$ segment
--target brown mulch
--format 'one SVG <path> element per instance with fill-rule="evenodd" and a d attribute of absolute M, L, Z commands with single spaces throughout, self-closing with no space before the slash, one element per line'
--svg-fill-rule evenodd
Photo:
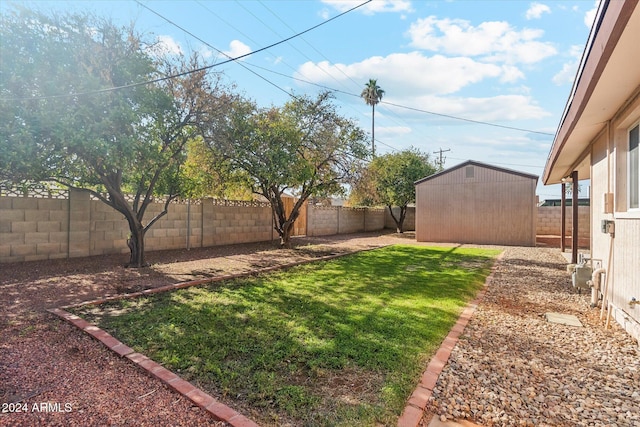
<path fill-rule="evenodd" d="M 330 254 L 377 247 L 403 241 L 390 234 L 367 233 L 323 238 L 295 238 L 292 249 L 281 249 L 271 242 L 155 252 L 146 254 L 150 267 L 139 269 L 124 269 L 127 255 L 115 255 L 19 263 L 0 264 L 0 426 L 91 426 L 95 425 L 168 426 L 186 426 L 225 425 L 212 419 L 195 405 L 88 336 L 48 313 L 47 309 L 94 300 L 99 298 L 163 286 L 168 284 L 234 273 L 255 271 L 265 267 L 301 260 L 309 260 Z"/>

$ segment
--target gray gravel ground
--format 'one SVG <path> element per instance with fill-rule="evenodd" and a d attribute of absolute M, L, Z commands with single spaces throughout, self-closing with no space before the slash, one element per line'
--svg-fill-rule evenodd
<path fill-rule="evenodd" d="M 565 269 L 566 262 L 557 249 L 531 248 L 508 248 L 489 288 L 442 373 L 434 391 L 429 411 L 442 419 L 467 419 L 482 425 L 499 426 L 640 426 L 640 346 L 616 324 L 606 331 L 600 319 L 600 310 L 590 308 L 590 295 L 577 293 L 571 286 L 570 277 Z M 549 323 L 543 315 L 547 312 L 574 314 L 584 324 L 582 328 Z"/>

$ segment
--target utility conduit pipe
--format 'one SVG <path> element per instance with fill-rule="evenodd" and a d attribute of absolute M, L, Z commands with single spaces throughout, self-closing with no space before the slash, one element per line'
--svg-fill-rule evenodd
<path fill-rule="evenodd" d="M 608 302 L 609 295 L 610 289 L 609 291 L 610 285 L 609 287 L 610 278 L 612 275 L 612 262 L 614 255 L 614 239 L 612 234 L 610 239 L 610 243 L 608 260 L 607 265 L 607 271 L 604 289 L 602 296 L 603 298 L 601 308 L 600 320 L 603 320 L 604 316 L 605 306 L 605 302 Z M 609 307 L 607 307 L 608 317 L 610 313 Z"/>
<path fill-rule="evenodd" d="M 598 291 L 600 290 L 601 282 L 601 275 L 606 273 L 606 268 L 598 268 L 592 272 L 591 280 L 586 283 L 591 287 L 591 307 L 596 307 L 598 300 Z M 603 299 L 603 305 L 604 303 L 604 297 Z M 598 279 L 596 282 L 596 278 Z"/>

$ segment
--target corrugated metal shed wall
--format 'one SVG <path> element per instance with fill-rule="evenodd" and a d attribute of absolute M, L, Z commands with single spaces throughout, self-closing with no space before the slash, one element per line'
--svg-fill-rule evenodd
<path fill-rule="evenodd" d="M 441 173 L 416 185 L 416 240 L 423 241 L 531 246 L 535 246 L 536 215 L 535 192 L 536 178 L 491 167 L 484 167 L 473 162 Z"/>

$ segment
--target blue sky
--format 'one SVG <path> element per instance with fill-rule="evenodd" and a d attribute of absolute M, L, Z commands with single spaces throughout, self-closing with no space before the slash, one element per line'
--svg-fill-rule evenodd
<path fill-rule="evenodd" d="M 386 93 L 376 110 L 376 153 L 391 152 L 413 146 L 431 154 L 440 149 L 447 150 L 445 168 L 470 159 L 541 175 L 585 45 L 597 6 L 593 0 L 512 1 L 442 1 L 374 0 L 366 5 L 288 42 L 217 68 L 241 92 L 264 106 L 283 104 L 288 98 L 287 92 L 314 95 L 321 89 L 317 85 L 339 90 L 335 99 L 343 115 L 353 118 L 369 133 L 371 128 L 371 109 L 358 97 L 368 79 L 374 78 Z M 314 26 L 362 2 L 345 0 L 159 1 L 140 0 L 144 7 L 134 1 L 60 1 L 14 2 L 45 10 L 88 10 L 122 23 L 134 22 L 138 31 L 158 40 L 170 51 L 199 51 L 210 64 L 226 59 L 215 48 L 233 57 L 254 51 Z M 541 199 L 559 197 L 559 186 L 544 187 L 540 184 L 537 191 Z M 515 130 L 449 118 L 443 115 L 523 129 Z M 3 11 L 11 3 L 1 2 Z"/>

